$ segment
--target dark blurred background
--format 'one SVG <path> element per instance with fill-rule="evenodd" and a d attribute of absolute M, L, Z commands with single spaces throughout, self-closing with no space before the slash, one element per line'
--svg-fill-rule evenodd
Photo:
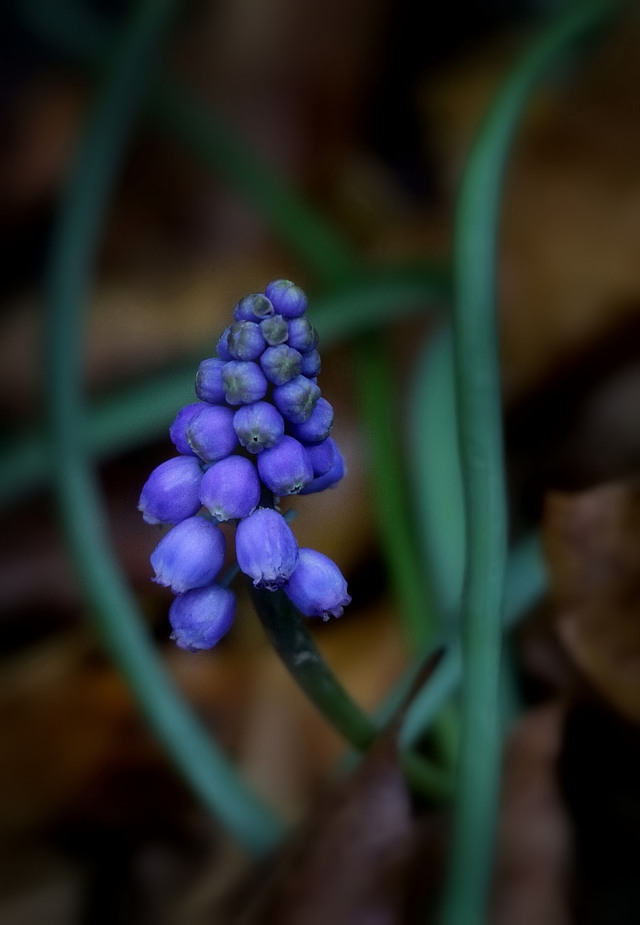
<path fill-rule="evenodd" d="M 296 188 L 374 264 L 449 256 L 455 194 L 466 150 L 495 89 L 544 18 L 562 6 L 560 2 L 489 0 L 439 4 L 354 0 L 182 3 L 160 65 Z M 223 921 L 215 903 L 245 870 L 246 862 L 191 798 L 149 735 L 116 671 L 103 656 L 62 543 L 50 491 L 42 484 L 5 502 L 0 541 L 0 921 L 6 924 Z M 514 529 L 521 531 L 540 520 L 548 491 L 577 491 L 637 474 L 640 458 L 640 120 L 640 29 L 629 17 L 600 43 L 565 65 L 535 98 L 516 146 L 506 185 L 500 272 L 504 392 Z M 96 397 L 172 365 L 210 354 L 236 300 L 282 275 L 318 290 L 309 268 L 297 262 L 258 215 L 153 121 L 141 117 L 109 212 L 89 314 L 86 369 L 88 390 Z M 42 418 L 42 286 L 57 203 L 96 84 L 91 49 L 125 14 L 129 4 L 116 2 L 4 3 L 0 15 L 0 399 L 5 445 Z M 295 820 L 316 795 L 343 746 L 297 693 L 269 649 L 245 601 L 231 635 L 212 653 L 187 655 L 167 643 L 168 595 L 150 583 L 148 557 L 158 538 L 136 512 L 138 493 L 150 469 L 171 453 L 167 437 L 107 458 L 100 468 L 115 547 L 179 686 L 258 790 Z M 620 784 L 614 768 L 639 764 L 636 728 L 590 693 L 564 736 L 565 698 L 576 693 L 575 667 L 550 628 L 549 609 L 542 608 L 517 644 L 522 686 L 531 709 L 562 701 L 562 709 L 533 719 L 523 743 L 541 764 L 532 786 L 547 813 L 541 850 L 529 888 L 503 870 L 496 922 L 572 922 L 582 894 L 572 838 L 579 832 L 591 865 L 594 833 L 572 782 L 588 750 L 588 729 L 603 729 L 607 757 L 597 792 L 609 792 Z M 316 546 L 340 562 L 355 599 L 349 616 L 317 632 L 319 643 L 360 703 L 373 708 L 409 658 L 385 572 L 367 476 L 366 440 L 354 392 L 348 343 L 324 355 L 323 391 L 337 407 L 336 435 L 349 460 L 349 483 L 320 504 L 302 503 L 295 529 L 301 544 Z M 609 834 L 621 857 L 579 921 L 637 922 L 624 864 L 638 848 L 639 795 L 625 779 L 625 814 L 635 820 L 630 832 Z M 389 320 L 388 341 L 400 384 L 406 380 L 429 322 Z M 529 784 L 522 750 L 514 784 L 516 840 L 532 823 L 517 801 Z M 621 897 L 618 918 L 597 918 L 613 894 Z M 562 751 L 567 800 L 553 775 Z"/>

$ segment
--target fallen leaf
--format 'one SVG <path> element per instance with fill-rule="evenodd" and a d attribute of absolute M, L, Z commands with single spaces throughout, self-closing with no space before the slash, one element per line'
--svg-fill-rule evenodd
<path fill-rule="evenodd" d="M 557 614 L 557 630 L 567 652 L 584 675 L 613 708 L 634 722 L 640 722 L 640 481 L 608 485 L 576 495 L 553 494 L 547 499 L 544 521 L 544 536 L 551 577 L 551 591 Z"/>

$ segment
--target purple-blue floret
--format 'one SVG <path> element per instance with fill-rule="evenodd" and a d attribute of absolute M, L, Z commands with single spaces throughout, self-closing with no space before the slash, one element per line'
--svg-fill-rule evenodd
<path fill-rule="evenodd" d="M 234 593 L 228 589 L 215 584 L 206 587 L 190 590 L 176 597 L 169 611 L 169 620 L 173 630 L 171 637 L 179 647 L 191 651 L 195 651 L 212 648 L 230 629 L 234 617 L 236 601 Z"/>
<path fill-rule="evenodd" d="M 272 304 L 276 313 L 280 314 L 286 318 L 294 318 L 303 315 L 307 307 L 307 297 L 303 290 L 289 280 L 281 279 L 272 282 L 265 288 L 265 294 Z"/>
<path fill-rule="evenodd" d="M 302 423 L 310 417 L 321 394 L 320 388 L 306 377 L 299 375 L 293 379 L 273 389 L 273 400 L 276 406 L 285 419 L 292 423 Z"/>
<path fill-rule="evenodd" d="M 300 374 L 303 359 L 301 353 L 284 343 L 276 346 L 267 347 L 260 359 L 262 369 L 270 382 L 277 386 L 284 384 Z"/>
<path fill-rule="evenodd" d="M 242 406 L 234 414 L 233 425 L 241 445 L 250 453 L 257 454 L 277 444 L 284 434 L 284 420 L 278 410 L 269 401 L 260 401 Z"/>
<path fill-rule="evenodd" d="M 257 319 L 263 319 L 274 314 L 274 308 L 272 304 L 265 294 L 261 293 L 253 293 L 243 298 L 239 301 L 234 309 L 233 313 L 235 321 L 254 321 Z"/>
<path fill-rule="evenodd" d="M 199 460 L 194 456 L 178 456 L 165 461 L 153 470 L 142 489 L 138 507 L 147 523 L 154 524 L 162 523 L 175 524 L 197 513 L 201 506 L 199 495 L 202 472 Z"/>
<path fill-rule="evenodd" d="M 316 350 L 311 350 L 304 354 L 301 359 L 300 372 L 309 378 L 314 378 L 318 376 L 321 370 L 321 358 L 319 352 Z"/>
<path fill-rule="evenodd" d="M 257 458 L 258 471 L 261 479 L 271 492 L 277 497 L 289 495 L 297 493 L 313 479 L 313 469 L 305 449 L 299 441 L 289 436 L 283 436 L 279 443 L 275 446 L 262 452 Z"/>
<path fill-rule="evenodd" d="M 280 587 L 290 578 L 298 563 L 298 549 L 294 534 L 281 514 L 270 508 L 258 508 L 248 517 L 239 522 L 236 532 L 236 555 L 239 567 L 253 582 L 254 586 L 274 590 Z"/>
<path fill-rule="evenodd" d="M 203 461 L 208 462 L 219 460 L 229 455 L 237 446 L 237 436 L 233 427 L 233 411 L 229 408 L 216 405 L 203 404 L 200 411 L 194 416 L 186 430 L 186 440 L 191 448 Z"/>
<path fill-rule="evenodd" d="M 312 466 L 314 478 L 324 475 L 333 467 L 336 457 L 337 447 L 335 441 L 329 437 L 317 445 L 306 446 L 307 454 Z"/>
<path fill-rule="evenodd" d="M 345 475 L 346 469 L 343 457 L 338 448 L 334 444 L 334 460 L 330 469 L 325 473 L 313 479 L 301 490 L 300 494 L 306 495 L 323 491 L 336 485 Z"/>
<path fill-rule="evenodd" d="M 261 330 L 267 344 L 271 346 L 276 346 L 286 342 L 289 336 L 289 325 L 287 321 L 282 315 L 277 314 L 262 320 L 260 324 Z"/>
<path fill-rule="evenodd" d="M 285 594 L 306 617 L 319 617 L 327 621 L 331 615 L 337 617 L 342 615 L 344 607 L 350 603 L 351 598 L 347 590 L 347 583 L 337 565 L 327 556 L 313 549 L 300 548 L 297 567 L 284 587 Z"/>
<path fill-rule="evenodd" d="M 252 361 L 239 361 L 231 360 L 225 364 L 222 375 L 225 392 L 225 398 L 228 404 L 234 406 L 257 401 L 263 398 L 267 393 L 268 383 L 263 371 L 257 363 Z"/>
<path fill-rule="evenodd" d="M 196 402 L 185 406 L 177 414 L 169 429 L 169 435 L 171 440 L 176 448 L 181 454 L 188 455 L 196 455 L 189 443 L 186 434 L 187 429 L 198 414 L 205 407 L 202 402 Z"/>
<path fill-rule="evenodd" d="M 289 318 L 288 325 L 288 344 L 302 353 L 315 349 L 318 343 L 318 333 L 310 321 L 305 317 Z"/>
<path fill-rule="evenodd" d="M 200 501 L 217 521 L 224 521 L 246 517 L 256 508 L 260 499 L 260 483 L 254 463 L 242 456 L 233 455 L 213 464 L 203 475 L 200 487 Z"/>
<path fill-rule="evenodd" d="M 155 573 L 154 581 L 171 589 L 175 593 L 180 593 L 212 583 L 222 567 L 225 553 L 225 537 L 219 528 L 201 516 L 193 516 L 185 519 L 171 529 L 162 539 L 151 555 L 150 561 Z"/>
<path fill-rule="evenodd" d="M 223 403 L 225 400 L 225 389 L 223 384 L 222 373 L 227 362 L 217 357 L 204 359 L 200 364 L 196 373 L 195 388 L 196 395 L 200 400 L 213 404 Z"/>
<path fill-rule="evenodd" d="M 257 360 L 265 350 L 266 342 L 259 323 L 255 321 L 243 321 L 233 323 L 227 330 L 227 350 L 232 358 L 238 360 Z"/>
<path fill-rule="evenodd" d="M 309 418 L 304 422 L 290 425 L 289 429 L 291 434 L 302 443 L 312 445 L 321 443 L 328 438 L 333 425 L 334 415 L 333 408 L 329 402 L 321 396 L 318 400 Z"/>

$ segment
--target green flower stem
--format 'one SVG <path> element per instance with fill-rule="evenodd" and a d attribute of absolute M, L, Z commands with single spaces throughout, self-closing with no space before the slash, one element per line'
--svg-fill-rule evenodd
<path fill-rule="evenodd" d="M 126 585 L 106 535 L 106 518 L 84 439 L 86 430 L 81 384 L 82 371 L 83 315 L 88 299 L 101 227 L 129 134 L 144 91 L 150 65 L 175 5 L 167 0 L 146 0 L 136 3 L 115 48 L 90 119 L 84 131 L 54 233 L 46 296 L 48 313 L 47 350 L 47 383 L 49 422 L 51 427 L 51 461 L 66 537 L 97 626 L 108 649 L 128 682 L 147 720 L 190 786 L 250 852 L 260 853 L 272 849 L 284 831 L 277 817 L 245 786 L 175 690 L 145 630 L 143 620 Z"/>
<path fill-rule="evenodd" d="M 273 592 L 255 588 L 249 581 L 248 585 L 254 606 L 271 644 L 298 685 L 337 731 L 358 751 L 365 751 L 379 734 L 380 728 L 358 705 L 339 682 L 317 647 L 303 619 L 282 591 Z M 445 773 L 421 756 L 403 749 L 400 759 L 407 778 L 414 787 L 433 799 L 442 799 L 450 795 L 450 779 Z"/>
<path fill-rule="evenodd" d="M 457 797 L 454 810 L 451 858 L 439 921 L 447 925 L 469 925 L 485 921 L 492 865 L 501 758 L 501 726 L 498 706 L 502 628 L 502 601 L 506 554 L 507 525 L 502 447 L 500 384 L 496 326 L 496 273 L 500 199 L 507 156 L 528 99 L 540 78 L 577 40 L 610 17 L 617 6 L 610 2 L 583 2 L 557 19 L 515 68 L 497 96 L 469 156 L 458 201 L 454 242 L 454 355 L 467 531 L 464 589 L 462 599 L 462 729 Z"/>
<path fill-rule="evenodd" d="M 405 623 L 405 634 L 412 648 L 420 652 L 432 638 L 435 630 L 434 614 L 428 603 L 428 595 L 411 526 L 412 522 L 405 490 L 406 476 L 398 444 L 394 436 L 397 432 L 398 409 L 395 403 L 396 396 L 395 377 L 386 351 L 379 336 L 371 334 L 355 344 L 356 358 L 356 380 L 362 412 L 369 438 L 366 457 L 370 465 L 370 474 L 380 537 L 390 569 L 394 593 L 399 603 L 400 614 Z"/>
<path fill-rule="evenodd" d="M 434 637 L 436 625 L 417 545 L 405 489 L 406 474 L 396 438 L 398 410 L 395 406 L 395 377 L 386 351 L 379 335 L 371 334 L 356 344 L 356 377 L 364 422 L 371 437 L 367 455 L 371 468 L 371 478 L 379 531 L 401 617 L 405 624 L 405 634 L 411 647 L 417 651 L 423 650 Z M 458 741 L 457 720 L 454 712 L 447 708 L 433 726 L 435 748 L 447 767 L 454 768 Z"/>
<path fill-rule="evenodd" d="M 442 630 L 456 626 L 459 615 L 465 552 L 465 526 L 462 481 L 459 453 L 453 370 L 453 350 L 451 328 L 445 327 L 430 336 L 418 360 L 410 389 L 407 463 L 411 466 L 414 502 L 417 512 L 420 545 Z"/>
<path fill-rule="evenodd" d="M 459 640 L 455 632 L 450 630 L 443 637 L 441 643 L 445 650 L 445 655 L 434 671 L 428 682 L 415 696 L 406 712 L 400 734 L 401 747 L 410 747 L 423 736 L 460 685 L 462 677 L 462 661 Z M 531 608 L 543 595 L 547 586 L 547 577 L 538 535 L 533 535 L 518 544 L 511 553 L 508 560 L 505 588 L 505 609 L 504 630 L 509 631 L 529 612 Z M 423 661 L 424 656 L 407 676 L 416 676 Z"/>

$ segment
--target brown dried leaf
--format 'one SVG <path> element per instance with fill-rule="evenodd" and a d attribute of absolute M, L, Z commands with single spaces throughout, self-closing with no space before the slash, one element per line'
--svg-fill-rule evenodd
<path fill-rule="evenodd" d="M 280 925 L 323 925 L 327 922 L 349 925 L 394 925 L 405 921 L 409 900 L 416 901 L 416 891 L 412 887 L 418 856 L 434 848 L 434 832 L 421 833 L 412 813 L 411 798 L 398 758 L 397 740 L 398 720 L 398 716 L 374 744 L 355 771 L 337 781 L 326 791 L 264 881 L 262 888 L 242 889 L 238 898 L 242 911 L 229 919 L 244 925 L 276 923 Z M 439 652 L 425 665 L 417 684 L 423 683 L 440 659 Z M 423 890 L 417 901 L 427 899 Z M 421 870 L 422 881 L 430 882 Z"/>
<path fill-rule="evenodd" d="M 578 495 L 552 495 L 547 499 L 544 522 L 544 534 L 551 575 L 551 588 L 557 610 L 558 633 L 570 657 L 599 692 L 616 710 L 635 722 L 640 722 L 640 482 L 607 485 Z"/>
<path fill-rule="evenodd" d="M 393 742 L 387 737 L 372 750 L 355 773 L 327 792 L 292 846 L 284 855 L 277 870 L 262 894 L 241 919 L 243 925 L 276 922 L 280 925 L 323 925 L 327 922 L 360 925 L 374 921 L 383 925 L 399 922 L 405 893 L 406 862 L 413 829 L 408 791 L 398 763 Z"/>

